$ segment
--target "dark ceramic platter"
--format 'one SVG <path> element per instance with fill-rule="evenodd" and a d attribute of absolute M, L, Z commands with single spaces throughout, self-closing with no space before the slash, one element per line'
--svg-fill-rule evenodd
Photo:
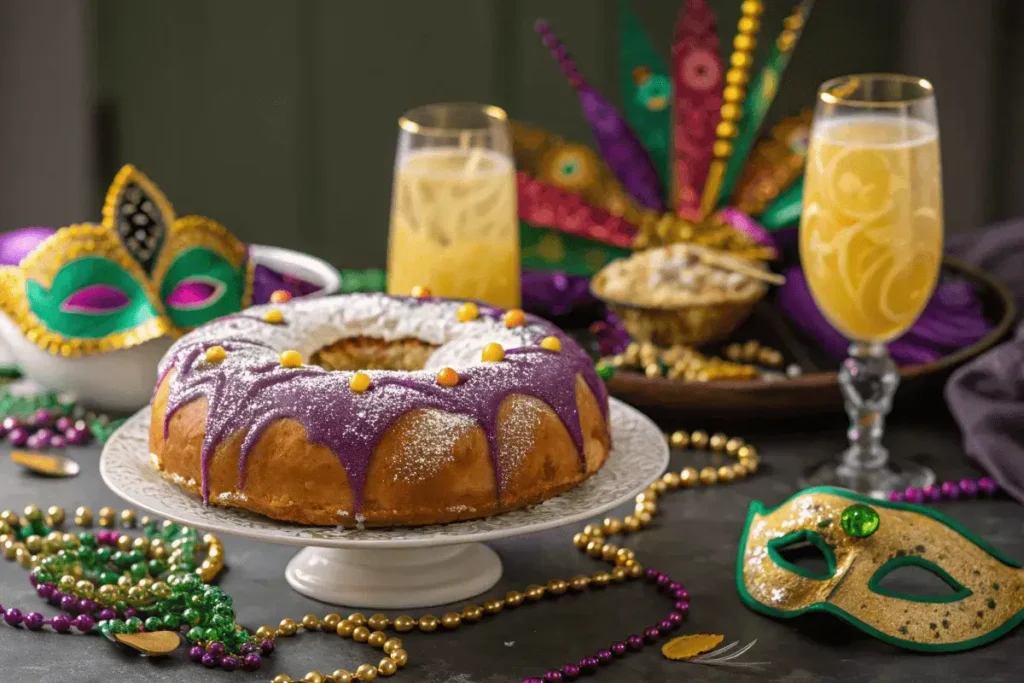
<path fill-rule="evenodd" d="M 798 330 L 769 302 L 762 302 L 751 316 L 732 337 L 737 342 L 755 339 L 782 352 L 787 363 L 797 363 L 805 373 L 795 378 L 772 381 L 726 381 L 698 383 L 647 377 L 639 372 L 619 370 L 609 383 L 610 393 L 626 402 L 655 414 L 697 416 L 715 418 L 785 418 L 838 412 L 842 410 L 842 401 L 837 381 L 837 362 L 826 355 Z M 982 300 L 984 314 L 993 325 L 992 330 L 978 342 L 931 363 L 902 367 L 902 381 L 897 396 L 897 406 L 926 394 L 940 393 L 945 381 L 954 369 L 995 345 L 1009 334 L 1015 317 L 1015 307 L 1010 293 L 1001 283 L 969 264 L 947 257 L 944 262 L 944 274 L 973 282 Z"/>

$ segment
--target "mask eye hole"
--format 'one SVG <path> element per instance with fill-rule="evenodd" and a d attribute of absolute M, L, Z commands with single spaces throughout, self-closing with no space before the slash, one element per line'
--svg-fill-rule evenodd
<path fill-rule="evenodd" d="M 92 315 L 113 313 L 126 307 L 130 302 L 129 296 L 119 289 L 109 285 L 97 284 L 84 287 L 69 295 L 61 304 L 60 309 L 65 312 Z"/>
<path fill-rule="evenodd" d="M 869 590 L 884 596 L 918 602 L 955 602 L 970 596 L 972 592 L 957 581 L 938 565 L 926 559 L 916 556 L 906 555 L 891 559 L 877 569 L 868 584 Z"/>
<path fill-rule="evenodd" d="M 768 543 L 768 553 L 775 563 L 793 573 L 813 580 L 828 580 L 835 574 L 836 560 L 832 549 L 820 534 L 807 530 L 801 530 L 773 540 Z"/>
<path fill-rule="evenodd" d="M 194 276 L 185 279 L 178 283 L 167 298 L 165 303 L 172 308 L 182 310 L 188 310 L 207 307 L 216 302 L 223 294 L 225 290 L 224 284 L 217 280 L 200 276 Z"/>

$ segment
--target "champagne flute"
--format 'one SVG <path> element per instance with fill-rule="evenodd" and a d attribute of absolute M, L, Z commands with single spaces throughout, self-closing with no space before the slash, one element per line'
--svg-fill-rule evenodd
<path fill-rule="evenodd" d="M 474 299 L 505 308 L 520 306 L 520 264 L 515 172 L 509 123 L 506 113 L 498 107 L 472 104 L 433 104 L 414 109 L 400 118 L 393 190 L 388 260 L 388 291 L 393 294 L 409 294 L 412 287 L 422 284 L 437 296 Z"/>
<path fill-rule="evenodd" d="M 929 300 L 939 277 L 943 244 L 942 186 L 937 115 L 932 84 L 924 79 L 892 74 L 866 74 L 837 78 L 824 83 L 819 90 L 809 148 L 799 237 L 802 267 L 816 305 L 828 321 L 851 341 L 848 358 L 843 362 L 838 378 L 849 420 L 849 446 L 839 462 L 829 461 L 810 471 L 804 479 L 806 485 L 836 485 L 880 498 L 909 487 L 922 487 L 934 483 L 934 472 L 910 462 L 891 463 L 882 442 L 884 426 L 900 376 L 885 346 L 911 328 Z"/>

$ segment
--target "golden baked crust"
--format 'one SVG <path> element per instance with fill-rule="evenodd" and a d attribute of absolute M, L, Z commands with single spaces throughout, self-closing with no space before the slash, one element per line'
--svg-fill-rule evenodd
<path fill-rule="evenodd" d="M 549 322 L 519 313 L 506 319 L 504 311 L 467 302 L 367 294 L 356 294 L 287 303 L 274 310 L 256 307 L 201 327 L 175 342 L 160 364 L 161 378 L 153 399 L 150 438 L 154 464 L 168 479 L 212 504 L 241 508 L 283 520 L 315 525 L 372 526 L 422 525 L 483 517 L 542 501 L 579 484 L 603 465 L 610 451 L 606 392 L 586 352 Z"/>
<path fill-rule="evenodd" d="M 255 511 L 271 518 L 311 525 L 372 526 L 419 525 L 480 518 L 534 504 L 564 492 L 584 481 L 604 464 L 610 449 L 610 436 L 598 402 L 583 378 L 576 376 L 576 398 L 585 445 L 582 459 L 564 425 L 552 409 L 536 398 L 513 393 L 501 405 L 498 424 L 499 461 L 504 489 L 498 496 L 495 471 L 482 428 L 463 423 L 449 445 L 438 452 L 436 443 L 450 436 L 450 423 L 436 410 L 414 410 L 401 417 L 383 435 L 373 452 L 363 494 L 362 516 L 357 520 L 354 494 L 342 463 L 329 449 L 307 442 L 305 427 L 291 418 L 274 421 L 263 433 L 247 458 L 244 488 L 238 490 L 240 448 L 245 432 L 234 433 L 223 440 L 210 460 L 209 503 Z M 202 479 L 201 450 L 206 428 L 207 400 L 201 397 L 181 407 L 170 418 L 166 440 L 162 430 L 174 369 L 163 378 L 154 396 L 149 445 L 157 467 L 165 477 L 198 496 Z M 428 453 L 418 456 L 414 449 L 425 440 L 433 440 Z M 442 420 L 440 435 L 431 421 Z M 409 468 L 411 459 L 423 467 Z"/>

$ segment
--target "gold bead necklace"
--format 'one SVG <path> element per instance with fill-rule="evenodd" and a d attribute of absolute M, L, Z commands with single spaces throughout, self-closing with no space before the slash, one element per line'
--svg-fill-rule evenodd
<path fill-rule="evenodd" d="M 400 638 L 387 636 L 386 630 L 398 633 L 449 631 L 542 599 L 602 589 L 644 576 L 644 570 L 632 549 L 609 542 L 612 536 L 626 536 L 649 528 L 658 510 L 658 499 L 670 491 L 731 482 L 757 472 L 760 458 L 755 448 L 739 438 L 717 433 L 679 431 L 665 435 L 671 447 L 678 449 L 705 450 L 735 458 L 736 463 L 699 469 L 689 465 L 680 471 L 667 471 L 636 496 L 633 513 L 622 518 L 607 517 L 599 524 L 589 524 L 573 537 L 574 548 L 610 565 L 610 570 L 599 570 L 589 575 L 579 574 L 566 579 L 552 579 L 543 585 L 533 583 L 520 591 L 507 591 L 503 597 L 492 597 L 439 616 L 427 613 L 418 617 L 403 615 L 393 618 L 377 613 L 368 617 L 362 613 L 317 615 L 307 614 L 299 620 L 281 619 L 276 628 L 267 624 L 254 631 L 259 641 L 296 636 L 300 631 L 330 633 L 382 650 L 385 656 L 375 664 L 365 662 L 352 671 L 339 669 L 327 674 L 313 670 L 296 680 L 285 674 L 275 676 L 271 683 L 343 683 L 364 682 L 391 676 L 408 664 L 409 656 Z M 54 533 L 45 538 L 30 537 L 23 542 L 11 534 L 12 527 L 27 520 L 10 511 L 0 512 L 0 550 L 6 559 L 15 560 L 30 570 L 50 554 L 77 541 L 73 535 Z M 146 578 L 137 583 L 128 579 L 98 591 L 91 582 L 67 575 L 61 588 L 81 597 L 94 597 L 103 602 L 121 600 L 142 601 L 161 588 Z M 194 571 L 205 583 L 212 581 L 224 567 L 224 545 L 213 534 L 205 534 L 199 547 L 207 556 Z M 117 541 L 122 550 L 136 549 L 153 559 L 174 563 L 181 553 L 159 541 L 122 535 Z M 99 509 L 96 521 L 104 528 L 137 526 L 137 515 L 133 510 Z M 51 526 L 58 526 L 66 519 L 64 509 L 54 505 L 44 512 L 30 505 Z M 93 513 L 87 506 L 75 509 L 74 520 L 79 527 L 92 527 Z M 148 525 L 150 520 L 144 517 L 138 523 Z"/>
<path fill-rule="evenodd" d="M 660 347 L 650 343 L 631 342 L 622 353 L 602 358 L 599 362 L 619 369 L 641 370 L 649 377 L 665 377 L 669 379 L 702 382 L 722 380 L 753 380 L 762 377 L 761 367 L 776 369 L 783 365 L 782 353 L 753 339 L 743 344 L 731 344 L 724 349 L 725 358 L 705 355 L 688 345 L 677 345 L 669 347 Z"/>

